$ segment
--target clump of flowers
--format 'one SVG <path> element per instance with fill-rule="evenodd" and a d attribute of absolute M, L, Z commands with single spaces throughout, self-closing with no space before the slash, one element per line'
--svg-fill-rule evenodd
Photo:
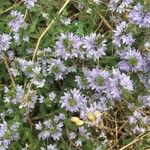
<path fill-rule="evenodd" d="M 86 54 L 88 58 L 94 58 L 92 59 L 96 60 L 100 58 L 105 55 L 106 55 L 105 52 L 107 48 L 106 43 L 106 39 L 103 39 L 103 36 L 99 35 L 94 34 L 96 33 L 92 33 L 88 36 L 85 36 L 84 40 L 83 38 L 83 48 L 87 49 L 86 50 Z"/>
<path fill-rule="evenodd" d="M 144 132 L 145 130 L 144 125 L 149 123 L 149 121 L 150 121 L 148 117 L 146 117 L 142 116 L 141 112 L 137 111 L 134 111 L 133 116 L 130 116 L 129 118 L 129 122 L 132 126 L 134 124 L 133 132 L 138 133 Z M 141 127 L 141 123 L 143 126 L 144 127 Z"/>
<path fill-rule="evenodd" d="M 24 15 L 17 11 L 12 11 L 11 14 L 12 20 L 10 20 L 9 24 L 8 22 L 9 27 L 11 27 L 13 31 L 14 32 L 18 32 L 20 28 L 22 28 L 26 26 L 26 24 L 24 20 Z"/>
<path fill-rule="evenodd" d="M 109 77 L 109 73 L 105 70 L 101 70 L 98 68 L 94 68 L 96 69 L 92 69 L 91 71 L 88 71 L 87 75 L 86 79 L 87 77 L 87 82 L 88 82 L 90 87 L 91 87 L 92 90 L 95 90 L 99 92 L 100 91 L 105 89 L 107 85 L 107 81 Z"/>
<path fill-rule="evenodd" d="M 122 91 L 123 89 L 131 92 L 134 91 L 134 86 L 133 82 L 130 78 L 130 76 L 125 75 L 127 74 L 122 73 L 118 70 L 116 70 L 114 69 L 112 73 L 112 77 L 108 79 L 110 80 L 109 81 L 107 87 L 108 87 L 106 92 L 108 97 L 108 98 L 112 99 L 117 100 L 121 99 Z"/>
<path fill-rule="evenodd" d="M 69 58 L 77 58 L 79 56 L 80 52 L 80 45 L 82 44 L 80 38 L 76 35 L 72 34 L 74 33 L 70 33 L 64 34 L 63 33 L 58 37 L 58 41 L 56 43 L 56 55 L 66 60 Z"/>
<path fill-rule="evenodd" d="M 124 1 L 118 0 L 110 0 L 109 4 L 108 5 L 109 9 L 113 12 L 115 12 L 115 11 L 121 14 L 122 13 L 126 11 L 127 11 L 128 7 L 130 7 L 130 4 L 134 1 L 132 0 L 122 0 Z"/>
<path fill-rule="evenodd" d="M 130 11 L 128 18 L 129 16 L 129 21 L 130 21 L 135 24 L 139 26 L 140 27 L 145 27 L 149 28 L 150 26 L 150 20 L 149 22 L 150 16 L 150 12 L 143 12 L 143 8 L 144 9 L 142 4 L 140 3 L 139 3 L 133 7 L 133 11 L 132 9 L 131 12 Z"/>
<path fill-rule="evenodd" d="M 10 48 L 11 40 L 11 36 L 10 36 L 6 34 L 0 34 L 0 53 L 3 51 L 5 51 L 9 49 Z"/>
<path fill-rule="evenodd" d="M 11 125 L 9 124 L 4 120 L 3 119 L 3 123 L 0 123 L 0 149 L 8 149 L 11 144 L 13 141 L 17 141 L 20 137 L 19 133 L 18 132 L 19 126 L 20 128 L 20 124 L 19 122 L 15 122 L 15 123 Z"/>
<path fill-rule="evenodd" d="M 84 108 L 86 105 L 86 98 L 81 94 L 80 90 L 74 89 L 72 90 L 71 90 L 67 92 L 64 93 L 64 96 L 61 97 L 61 107 L 62 107 L 71 112 L 77 112 L 81 110 L 79 109 L 84 109 Z"/>
<path fill-rule="evenodd" d="M 54 141 L 60 140 L 61 135 L 62 137 L 62 132 L 63 122 L 61 122 L 65 119 L 65 115 L 63 114 L 59 114 L 59 115 L 54 117 L 53 120 L 47 120 L 42 123 L 40 122 L 35 125 L 35 128 L 40 131 L 39 135 L 37 136 L 44 141 L 45 140 L 51 137 Z"/>
<path fill-rule="evenodd" d="M 33 6 L 34 8 L 35 3 L 39 0 L 23 0 L 26 5 L 26 6 L 28 9 L 32 9 Z"/>
<path fill-rule="evenodd" d="M 133 72 L 142 71 L 144 70 L 144 67 L 145 63 L 143 58 L 141 54 L 137 50 L 133 49 L 128 51 L 124 51 L 120 53 L 119 54 L 121 59 L 122 59 L 118 64 L 118 65 L 120 69 L 128 72 L 129 71 Z"/>
<path fill-rule="evenodd" d="M 53 59 L 50 64 L 49 66 L 48 64 L 48 69 L 46 69 L 50 72 L 48 73 L 54 74 L 56 80 L 58 80 L 63 79 L 63 75 L 67 72 L 67 69 L 64 64 L 63 61 L 62 61 L 59 59 Z"/>
<path fill-rule="evenodd" d="M 57 150 L 73 150 L 80 149 L 91 150 L 124 149 L 126 148 L 139 150 L 148 148 L 149 144 L 150 102 L 150 47 L 149 32 L 150 20 L 149 1 L 140 0 L 140 3 L 135 0 L 113 0 L 107 1 L 101 0 L 59 1 L 31 0 L 13 1 L 5 2 L 0 2 L 0 21 L 0 101 L 1 105 L 0 112 L 0 150 Z"/>
<path fill-rule="evenodd" d="M 119 23 L 116 27 L 116 29 L 112 32 L 114 32 L 113 39 L 114 37 L 113 42 L 117 47 L 121 47 L 122 45 L 131 46 L 135 40 L 134 39 L 132 35 L 132 33 L 125 33 L 128 25 L 127 23 L 123 21 L 124 22 Z"/>

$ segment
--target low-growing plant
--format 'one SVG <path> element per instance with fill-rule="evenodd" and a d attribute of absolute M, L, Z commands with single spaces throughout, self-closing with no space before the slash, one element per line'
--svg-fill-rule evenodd
<path fill-rule="evenodd" d="M 150 0 L 0 0 L 0 100 L 1 104 L 0 115 L 0 150 L 103 150 L 144 150 L 150 147 L 150 43 Z"/>

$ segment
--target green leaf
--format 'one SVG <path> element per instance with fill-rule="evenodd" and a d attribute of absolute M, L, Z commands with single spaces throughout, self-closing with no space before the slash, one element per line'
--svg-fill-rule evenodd
<path fill-rule="evenodd" d="M 10 145 L 9 150 L 21 150 L 22 147 L 19 142 L 14 142 Z"/>
<path fill-rule="evenodd" d="M 29 28 L 29 34 L 34 32 L 36 28 L 39 21 L 39 17 L 37 16 L 33 18 L 33 20 L 32 24 Z"/>

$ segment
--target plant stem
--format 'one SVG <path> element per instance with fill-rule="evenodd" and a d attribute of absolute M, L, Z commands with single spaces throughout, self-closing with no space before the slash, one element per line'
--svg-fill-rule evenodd
<path fill-rule="evenodd" d="M 5 56 L 3 59 L 8 72 L 13 86 L 16 90 L 16 85 L 13 77 L 10 71 L 9 66 L 7 60 L 7 58 Z"/>
<path fill-rule="evenodd" d="M 148 135 L 150 134 L 150 131 L 146 132 L 141 134 L 137 137 L 131 142 L 120 149 L 118 150 L 124 150 L 132 145 L 138 141 L 142 138 L 143 138 Z"/>
<path fill-rule="evenodd" d="M 55 17 L 49 24 L 46 28 L 42 33 L 39 38 L 36 44 L 36 46 L 33 54 L 32 61 L 34 62 L 38 49 L 42 39 L 46 33 L 47 33 L 50 28 L 54 23 L 55 21 Z M 68 4 L 70 1 L 71 0 L 66 0 L 66 1 L 59 11 L 58 14 L 59 16 Z"/>
<path fill-rule="evenodd" d="M 0 15 L 1 15 L 9 11 L 21 3 L 21 2 L 17 3 L 14 3 L 13 5 L 1 12 L 0 11 Z"/>

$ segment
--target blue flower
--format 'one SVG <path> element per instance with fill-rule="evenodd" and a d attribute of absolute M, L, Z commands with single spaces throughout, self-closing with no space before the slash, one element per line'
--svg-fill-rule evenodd
<path fill-rule="evenodd" d="M 3 51 L 5 51 L 9 49 L 10 47 L 11 41 L 11 37 L 9 35 L 5 34 L 0 34 L 0 53 Z"/>
<path fill-rule="evenodd" d="M 96 33 L 92 33 L 88 36 L 85 36 L 83 40 L 83 48 L 87 49 L 86 50 L 86 53 L 88 54 L 86 54 L 88 58 L 92 58 L 92 59 L 96 60 L 100 58 L 105 55 L 106 55 L 105 51 L 107 50 L 106 43 L 106 39 L 103 39 L 103 36 L 99 35 L 94 34 Z"/>
<path fill-rule="evenodd" d="M 38 0 L 23 0 L 25 3 L 28 9 L 29 9 L 33 8 L 35 4 Z"/>
<path fill-rule="evenodd" d="M 66 70 L 67 72 L 66 68 L 67 69 L 64 64 L 64 62 L 59 59 L 52 59 L 49 65 L 48 64 L 48 69 L 47 70 L 50 74 L 54 74 L 55 78 L 55 80 L 58 80 L 63 79 L 63 75 L 66 74 Z"/>
<path fill-rule="evenodd" d="M 24 15 L 17 11 L 12 11 L 11 14 L 12 20 L 7 24 L 10 26 L 14 32 L 18 32 L 20 28 L 26 27 L 27 26 L 26 22 L 25 24 Z"/>
<path fill-rule="evenodd" d="M 78 36 L 73 34 L 74 33 L 64 33 L 66 34 L 61 33 L 60 37 L 59 35 L 57 42 L 56 40 L 55 50 L 56 48 L 56 54 L 57 56 L 62 58 L 66 60 L 69 58 L 77 58 L 79 56 L 80 52 L 80 46 L 82 45 L 82 41 L 81 40 Z"/>
<path fill-rule="evenodd" d="M 60 100 L 61 106 L 62 107 L 71 112 L 78 112 L 79 110 L 84 108 L 86 103 L 86 98 L 82 95 L 80 91 L 76 89 L 74 89 L 69 91 L 63 94 L 65 95 L 61 97 L 61 102 Z"/>
<path fill-rule="evenodd" d="M 96 68 L 92 69 L 93 70 L 87 72 L 86 75 L 87 82 L 88 82 L 90 87 L 91 87 L 92 90 L 95 90 L 99 92 L 100 91 L 105 89 L 106 87 L 106 83 L 109 78 L 109 74 L 108 71 L 99 69 L 100 68 Z"/>
<path fill-rule="evenodd" d="M 133 11 L 132 9 L 131 12 L 130 11 L 128 18 L 129 16 L 129 20 L 130 22 L 135 24 L 139 26 L 140 27 L 148 27 L 149 29 L 150 25 L 150 12 L 144 13 L 143 10 L 143 6 L 139 3 L 133 7 Z"/>
<path fill-rule="evenodd" d="M 134 49 L 131 50 L 130 48 L 130 50 L 121 52 L 122 53 L 119 53 L 121 60 L 118 64 L 119 69 L 123 70 L 129 72 L 127 71 L 133 72 L 142 71 L 144 70 L 145 62 L 140 52 Z"/>
<path fill-rule="evenodd" d="M 113 43 L 116 45 L 114 46 L 121 47 L 122 44 L 124 44 L 128 46 L 131 46 L 134 41 L 135 41 L 132 36 L 132 33 L 125 33 L 126 30 L 128 25 L 127 26 L 126 22 L 122 21 L 124 22 L 122 22 L 117 25 L 115 30 L 113 30 L 114 34 L 113 35 Z"/>
<path fill-rule="evenodd" d="M 120 100 L 122 95 L 122 89 L 125 89 L 131 92 L 134 90 L 133 86 L 133 82 L 130 78 L 130 76 L 125 75 L 127 74 L 122 73 L 117 69 L 113 69 L 112 76 L 107 83 L 107 88 L 105 92 L 108 98 L 116 100 Z"/>

